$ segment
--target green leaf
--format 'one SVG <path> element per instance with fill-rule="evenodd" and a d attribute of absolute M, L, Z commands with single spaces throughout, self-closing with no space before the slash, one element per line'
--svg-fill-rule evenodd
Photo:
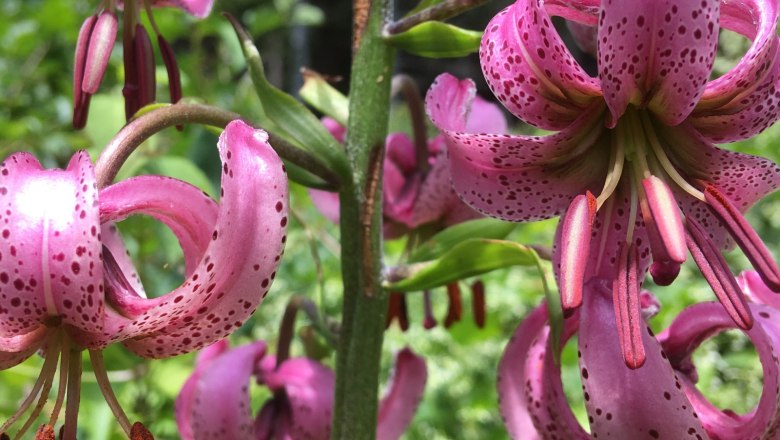
<path fill-rule="evenodd" d="M 406 31 L 386 38 L 389 43 L 398 48 L 419 56 L 434 58 L 461 57 L 478 51 L 482 36 L 482 32 L 466 30 L 446 23 L 435 21 L 429 21 L 420 24 Z"/>
<path fill-rule="evenodd" d="M 349 102 L 347 97 L 338 90 L 332 86 L 320 75 L 310 70 L 303 71 L 304 83 L 299 92 L 301 98 L 310 105 L 325 115 L 330 117 L 346 127 L 349 113 Z"/>
<path fill-rule="evenodd" d="M 272 85 L 265 76 L 262 59 L 258 50 L 251 38 L 236 19 L 228 15 L 240 41 L 249 72 L 257 93 L 266 115 L 279 130 L 277 134 L 299 147 L 310 153 L 326 167 L 345 181 L 351 180 L 351 174 L 344 149 L 330 134 L 315 115 L 293 97 Z"/>
<path fill-rule="evenodd" d="M 288 178 L 292 181 L 308 188 L 318 189 L 333 190 L 333 186 L 327 182 L 298 166 L 289 161 L 283 161 L 286 168 Z"/>
<path fill-rule="evenodd" d="M 531 248 L 514 242 L 478 238 L 465 240 L 454 246 L 435 260 L 410 266 L 411 270 L 409 276 L 397 282 L 388 284 L 384 287 L 390 290 L 403 292 L 430 289 L 455 281 L 489 272 L 498 269 L 517 265 L 524 266 L 536 265 L 537 258 L 535 252 Z"/>
<path fill-rule="evenodd" d="M 448 228 L 440 232 L 418 247 L 415 250 L 410 256 L 408 260 L 411 263 L 436 259 L 456 245 L 468 239 L 480 238 L 502 240 L 515 229 L 516 224 L 491 218 L 484 218 L 461 223 Z"/>

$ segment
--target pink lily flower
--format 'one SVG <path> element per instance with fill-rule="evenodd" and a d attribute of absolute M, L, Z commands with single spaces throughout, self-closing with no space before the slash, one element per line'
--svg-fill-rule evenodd
<path fill-rule="evenodd" d="M 570 316 L 582 303 L 584 286 L 593 279 L 611 282 L 620 343 L 626 365 L 636 369 L 645 362 L 638 294 L 648 266 L 657 284 L 671 284 L 689 252 L 728 313 L 741 329 L 750 329 L 754 320 L 734 277 L 721 254 L 734 239 L 771 290 L 780 291 L 780 272 L 774 258 L 741 213 L 780 184 L 780 168 L 769 160 L 719 149 L 712 144 L 749 138 L 766 128 L 780 117 L 780 61 L 776 31 L 777 2 L 769 0 L 679 2 L 671 1 L 557 1 L 519 0 L 492 19 L 484 35 L 480 54 L 484 76 L 497 98 L 521 120 L 556 133 L 545 136 L 504 136 L 468 133 L 464 124 L 474 95 L 474 84 L 445 74 L 439 77 L 428 93 L 426 106 L 430 118 L 446 137 L 454 188 L 469 205 L 485 214 L 512 221 L 531 221 L 562 215 L 553 254 L 564 311 Z M 551 13 L 598 29 L 598 78 L 589 77 L 571 56 L 551 24 Z M 708 82 L 717 45 L 719 25 L 747 37 L 753 42 L 745 57 L 726 75 Z"/>
<path fill-rule="evenodd" d="M 433 225 L 437 231 L 452 225 L 482 216 L 462 202 L 451 188 L 449 166 L 445 159 L 444 140 L 440 135 L 428 141 L 428 163 L 420 166 L 414 143 L 405 133 L 390 133 L 386 139 L 386 151 L 383 170 L 383 201 L 384 235 L 386 239 L 398 238 L 424 225 Z M 506 121 L 500 109 L 495 105 L 477 97 L 472 111 L 467 120 L 467 130 L 475 133 L 489 130 L 502 133 L 507 131 Z M 314 204 L 327 218 L 335 223 L 339 222 L 339 203 L 337 194 L 325 191 L 311 190 L 310 195 Z M 325 117 L 322 122 L 339 142 L 344 142 L 347 130 L 337 122 Z"/>
<path fill-rule="evenodd" d="M 278 364 L 275 356 L 266 354 L 266 343 L 262 341 L 229 350 L 225 340 L 203 350 L 198 357 L 195 370 L 185 384 L 176 402 L 176 417 L 182 440 L 195 440 L 221 438 L 226 440 L 255 438 L 261 440 L 329 439 L 330 435 L 335 379 L 332 370 L 318 362 L 307 358 L 290 358 Z M 396 353 L 395 370 L 387 392 L 381 401 L 378 415 L 377 440 L 397 440 L 411 421 L 422 396 L 427 378 L 425 361 L 407 348 Z M 249 401 L 248 383 L 253 375 L 275 395 L 262 406 L 253 423 Z"/>
<path fill-rule="evenodd" d="M 647 350 L 646 364 L 640 369 L 625 369 L 621 364 L 622 353 L 617 349 L 616 328 L 609 284 L 590 281 L 585 287 L 587 294 L 579 311 L 567 319 L 561 347 L 579 329 L 579 361 L 590 434 L 578 424 L 564 396 L 559 368 L 554 364 L 545 306 L 539 307 L 519 326 L 507 347 L 499 366 L 498 387 L 501 414 L 512 438 L 527 440 L 612 438 L 623 439 L 718 439 L 723 440 L 774 439 L 780 426 L 780 408 L 778 404 L 779 368 L 775 353 L 780 347 L 780 326 L 776 317 L 780 311 L 772 306 L 751 303 L 747 305 L 757 317 L 754 326 L 746 334 L 755 346 L 764 371 L 763 392 L 756 408 L 748 414 L 739 415 L 716 408 L 696 388 L 697 377 L 691 354 L 706 339 L 736 326 L 730 316 L 715 302 L 697 304 L 684 310 L 667 330 L 656 339 L 643 321 L 642 337 Z"/>
<path fill-rule="evenodd" d="M 86 152 L 76 152 L 66 170 L 44 170 L 36 159 L 28 153 L 13 153 L 0 166 L 0 201 L 3 205 L 0 256 L 0 370 L 12 367 L 40 350 L 45 356 L 43 371 L 30 399 L 34 399 L 41 385 L 50 385 L 61 354 L 61 368 L 75 374 L 71 380 L 80 381 L 81 350 L 89 349 L 103 393 L 110 393 L 110 386 L 99 379 L 105 375 L 100 349 L 120 340 L 131 352 L 146 358 L 161 358 L 197 350 L 234 332 L 254 311 L 268 291 L 275 276 L 286 239 L 288 196 L 286 176 L 281 160 L 267 142 L 267 134 L 240 121 L 231 122 L 219 138 L 218 148 L 223 165 L 221 201 L 217 203 L 194 186 L 163 176 L 138 176 L 97 191 L 93 167 Z M 147 298 L 114 223 L 137 213 L 150 216 L 166 224 L 178 238 L 184 254 L 186 279 L 181 286 L 162 296 Z M 78 384 L 68 384 L 69 400 L 78 405 L 78 395 L 70 395 L 71 385 L 77 394 Z M 75 430 L 66 419 L 66 431 Z M 118 415 L 126 431 L 129 424 Z M 0 427 L 1 434 L 13 421 Z M 46 402 L 47 390 L 40 397 Z"/>
<path fill-rule="evenodd" d="M 72 124 L 75 129 L 82 129 L 86 124 L 91 97 L 96 93 L 103 79 L 116 38 L 118 29 L 117 8 L 124 9 L 123 49 L 124 53 L 125 86 L 122 92 L 125 98 L 126 116 L 128 120 L 141 108 L 156 101 L 156 87 L 154 54 L 150 38 L 145 28 L 141 23 L 139 9 L 145 7 L 152 27 L 157 37 L 158 46 L 168 75 L 170 102 L 175 103 L 182 98 L 180 74 L 173 50 L 158 28 L 153 17 L 152 8 L 161 7 L 176 7 L 197 18 L 204 18 L 210 13 L 214 0 L 127 0 L 118 3 L 110 2 L 108 8 L 103 8 L 85 20 L 80 30 L 77 42 L 73 81 L 74 103 L 73 120 Z"/>

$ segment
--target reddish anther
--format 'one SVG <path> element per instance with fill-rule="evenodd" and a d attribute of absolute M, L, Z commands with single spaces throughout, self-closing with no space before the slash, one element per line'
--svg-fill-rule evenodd
<path fill-rule="evenodd" d="M 688 217 L 686 221 L 688 233 L 686 237 L 689 250 L 704 277 L 712 288 L 716 296 L 728 314 L 740 328 L 747 330 L 753 327 L 753 318 L 742 291 L 722 255 L 709 239 L 706 232 L 696 221 Z"/>
<path fill-rule="evenodd" d="M 659 243 L 663 248 L 665 257 L 671 262 L 684 263 L 687 253 L 685 242 L 685 232 L 679 208 L 670 188 L 663 180 L 651 175 L 650 177 L 643 179 L 642 183 L 648 207 L 648 213 L 656 230 Z"/>
<path fill-rule="evenodd" d="M 478 328 L 483 328 L 485 324 L 486 318 L 485 295 L 485 289 L 484 284 L 481 280 L 477 280 L 471 285 L 472 299 L 472 311 L 475 324 Z"/>
<path fill-rule="evenodd" d="M 131 428 L 130 436 L 130 440 L 154 440 L 154 437 L 150 431 L 140 422 L 135 422 Z"/>
<path fill-rule="evenodd" d="M 597 200 L 588 190 L 586 194 L 578 195 L 571 203 L 564 217 L 561 231 L 560 286 L 561 303 L 565 315 L 570 316 L 582 301 L 582 295 L 583 283 L 590 252 L 590 245 L 593 225 L 597 209 Z"/>
<path fill-rule="evenodd" d="M 623 244 L 619 253 L 618 272 L 613 284 L 613 302 L 616 320 L 624 361 L 629 368 L 634 369 L 640 368 L 646 360 L 646 356 L 641 333 L 644 322 L 641 318 L 639 302 L 640 298 L 639 289 L 640 285 L 638 265 L 638 256 L 635 246 Z"/>
<path fill-rule="evenodd" d="M 423 327 L 427 330 L 435 327 L 438 323 L 436 319 L 433 314 L 432 305 L 430 295 L 430 291 L 426 290 L 423 293 L 423 300 L 424 314 Z"/>
<path fill-rule="evenodd" d="M 780 271 L 772 255 L 756 232 L 729 198 L 713 186 L 709 184 L 704 191 L 705 199 L 714 213 L 718 216 L 723 226 L 727 228 L 732 236 L 768 287 L 775 292 L 780 292 Z"/>
<path fill-rule="evenodd" d="M 55 440 L 55 434 L 54 430 L 52 426 L 47 424 L 42 424 L 36 432 L 35 436 L 35 440 Z"/>
<path fill-rule="evenodd" d="M 462 303 L 460 287 L 457 282 L 447 284 L 447 291 L 449 302 L 447 313 L 444 322 L 445 328 L 448 328 L 461 319 L 462 315 Z"/>
<path fill-rule="evenodd" d="M 389 300 L 388 309 L 385 328 L 388 328 L 394 319 L 398 319 L 398 324 L 402 331 L 408 330 L 409 326 L 408 314 L 405 293 L 391 292 Z"/>

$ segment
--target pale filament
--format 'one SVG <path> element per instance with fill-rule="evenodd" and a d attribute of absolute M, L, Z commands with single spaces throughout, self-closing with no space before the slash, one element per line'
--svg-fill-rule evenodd
<path fill-rule="evenodd" d="M 604 203 L 611 197 L 618 185 L 621 177 L 625 159 L 625 133 L 619 124 L 617 131 L 617 135 L 612 137 L 613 144 L 611 162 L 611 167 L 605 179 L 604 188 L 597 198 L 597 210 L 601 209 Z"/>

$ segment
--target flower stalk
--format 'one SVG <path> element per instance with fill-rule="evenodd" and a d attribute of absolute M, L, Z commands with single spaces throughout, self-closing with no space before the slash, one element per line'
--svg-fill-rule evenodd
<path fill-rule="evenodd" d="M 356 38 L 359 42 L 353 60 L 351 75 L 349 119 L 346 149 L 352 172 L 353 182 L 342 182 L 340 193 L 340 228 L 342 240 L 342 273 L 344 285 L 343 319 L 337 354 L 336 383 L 332 439 L 371 439 L 375 437 L 378 405 L 377 393 L 381 351 L 387 305 L 387 295 L 381 284 L 380 257 L 382 205 L 381 192 L 383 153 L 388 124 L 392 67 L 394 52 L 382 39 L 381 31 L 390 8 L 390 0 L 371 0 L 354 4 L 356 20 L 362 20 L 360 12 L 368 12 Z"/>

